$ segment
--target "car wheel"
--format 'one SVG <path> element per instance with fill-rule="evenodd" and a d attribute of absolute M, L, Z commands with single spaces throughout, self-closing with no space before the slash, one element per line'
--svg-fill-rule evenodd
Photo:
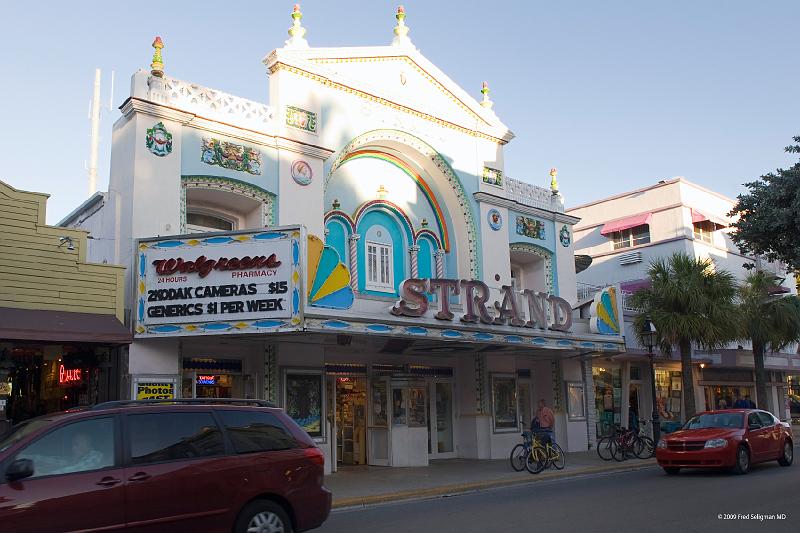
<path fill-rule="evenodd" d="M 680 469 L 680 467 L 663 467 L 664 471 L 669 475 L 675 475 L 679 473 Z"/>
<path fill-rule="evenodd" d="M 781 466 L 790 466 L 793 461 L 793 443 L 787 440 L 784 443 L 782 456 L 777 460 Z"/>
<path fill-rule="evenodd" d="M 234 530 L 237 533 L 292 533 L 292 525 L 285 510 L 278 504 L 272 501 L 258 500 L 251 503 L 244 507 L 238 516 Z"/>
<path fill-rule="evenodd" d="M 748 450 L 746 446 L 740 445 L 736 453 L 736 462 L 733 468 L 733 472 L 736 474 L 745 474 L 749 471 L 750 465 L 750 455 Z"/>

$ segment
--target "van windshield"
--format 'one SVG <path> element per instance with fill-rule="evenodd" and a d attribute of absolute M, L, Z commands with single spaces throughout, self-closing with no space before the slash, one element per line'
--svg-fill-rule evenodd
<path fill-rule="evenodd" d="M 23 422 L 13 427 L 10 432 L 5 434 L 0 437 L 0 453 L 8 449 L 18 442 L 22 440 L 28 435 L 37 431 L 52 422 L 52 418 L 38 418 Z"/>
<path fill-rule="evenodd" d="M 743 428 L 743 417 L 742 413 L 707 413 L 694 416 L 686 423 L 683 429 L 723 428 Z"/>

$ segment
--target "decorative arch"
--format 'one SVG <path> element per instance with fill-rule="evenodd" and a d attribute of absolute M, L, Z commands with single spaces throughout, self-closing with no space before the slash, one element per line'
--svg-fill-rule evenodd
<path fill-rule="evenodd" d="M 402 209 L 392 202 L 385 200 L 374 200 L 362 204 L 356 211 L 353 218 L 356 229 L 366 213 L 376 210 L 383 209 L 388 211 L 395 215 L 399 220 L 405 231 L 409 245 L 414 244 L 415 240 L 415 235 L 412 222 Z"/>
<path fill-rule="evenodd" d="M 545 279 L 545 283 L 549 290 L 550 294 L 556 294 L 554 282 L 553 267 L 553 252 L 543 247 L 528 243 L 517 242 L 510 244 L 510 251 L 514 251 L 528 253 L 535 255 L 542 258 L 544 262 Z"/>
<path fill-rule="evenodd" d="M 262 222 L 264 227 L 276 225 L 275 199 L 276 195 L 258 186 L 231 178 L 205 175 L 182 175 L 181 180 L 181 206 L 180 229 L 181 233 L 186 233 L 187 204 L 186 189 L 203 189 L 218 190 L 238 194 L 261 202 L 263 207 L 262 214 Z"/>
<path fill-rule="evenodd" d="M 421 237 L 426 236 L 430 238 L 435 244 L 437 249 L 444 249 L 441 242 L 436 234 L 432 231 L 428 229 L 420 229 L 415 235 L 414 239 L 415 243 L 418 242 Z"/>
<path fill-rule="evenodd" d="M 458 199 L 458 209 L 466 225 L 467 251 L 469 263 L 468 267 L 470 276 L 474 279 L 481 279 L 480 244 L 480 235 L 474 214 L 467 194 L 460 180 L 450 165 L 438 151 L 421 139 L 405 132 L 389 129 L 376 129 L 360 135 L 352 140 L 342 148 L 333 162 L 330 170 L 326 176 L 324 185 L 326 190 L 333 173 L 347 160 L 349 155 L 363 147 L 382 141 L 393 141 L 412 148 L 430 160 L 442 174 Z"/>
<path fill-rule="evenodd" d="M 356 233 L 355 232 L 356 225 L 352 218 L 344 211 L 335 210 L 329 212 L 325 214 L 324 219 L 324 223 L 327 224 L 331 220 L 338 220 L 345 224 L 349 228 L 352 233 Z"/>

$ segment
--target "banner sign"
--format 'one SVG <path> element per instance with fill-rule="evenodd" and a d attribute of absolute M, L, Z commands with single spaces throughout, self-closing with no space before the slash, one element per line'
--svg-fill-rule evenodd
<path fill-rule="evenodd" d="M 136 333 L 183 334 L 222 333 L 228 330 L 240 331 L 299 323 L 300 305 L 300 232 L 261 232 L 248 234 L 234 233 L 197 239 L 171 239 L 140 241 L 137 268 L 139 278 L 136 313 L 137 321 Z"/>
<path fill-rule="evenodd" d="M 142 381 L 135 384 L 135 400 L 162 399 L 175 399 L 175 382 L 158 382 Z"/>

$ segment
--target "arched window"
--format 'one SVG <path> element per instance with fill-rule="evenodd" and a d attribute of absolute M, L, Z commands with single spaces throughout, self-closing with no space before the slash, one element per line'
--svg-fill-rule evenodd
<path fill-rule="evenodd" d="M 393 266 L 394 258 L 392 238 L 388 230 L 380 225 L 374 225 L 368 230 L 365 241 L 366 263 L 365 267 L 366 273 L 365 285 L 366 289 L 384 292 L 394 292 L 394 270 Z"/>
<path fill-rule="evenodd" d="M 201 233 L 221 231 L 231 231 L 237 229 L 236 221 L 231 217 L 227 217 L 221 214 L 206 210 L 201 211 L 193 210 L 187 211 L 186 222 L 186 233 Z"/>

